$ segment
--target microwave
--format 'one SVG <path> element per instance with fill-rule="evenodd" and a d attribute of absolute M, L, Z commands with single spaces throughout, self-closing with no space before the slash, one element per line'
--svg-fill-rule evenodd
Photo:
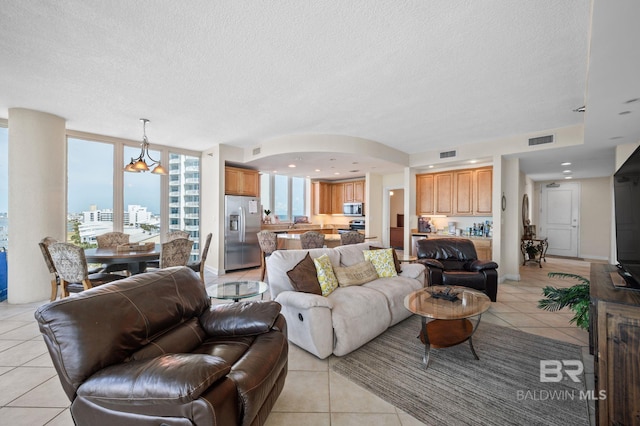
<path fill-rule="evenodd" d="M 343 214 L 346 216 L 364 216 L 364 204 L 362 203 L 344 203 L 343 206 Z"/>

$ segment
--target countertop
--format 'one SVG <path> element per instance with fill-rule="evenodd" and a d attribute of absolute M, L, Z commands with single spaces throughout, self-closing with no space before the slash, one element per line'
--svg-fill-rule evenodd
<path fill-rule="evenodd" d="M 461 236 L 456 235 L 452 235 L 447 233 L 431 233 L 419 232 L 412 230 L 411 236 L 424 236 L 434 238 L 463 238 L 473 240 L 492 240 L 492 237 L 469 236 L 459 235 Z"/>

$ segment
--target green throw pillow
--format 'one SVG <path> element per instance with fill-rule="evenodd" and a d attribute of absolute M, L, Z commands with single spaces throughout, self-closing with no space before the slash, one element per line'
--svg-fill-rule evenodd
<path fill-rule="evenodd" d="M 364 250 L 363 252 L 365 260 L 370 261 L 374 266 L 379 277 L 392 277 L 397 276 L 397 273 L 393 259 L 393 248 L 378 250 Z"/>
<path fill-rule="evenodd" d="M 325 254 L 317 258 L 313 259 L 314 264 L 316 268 L 318 280 L 322 291 L 322 296 L 327 296 L 333 292 L 338 286 L 338 282 L 336 278 L 328 255 Z"/>

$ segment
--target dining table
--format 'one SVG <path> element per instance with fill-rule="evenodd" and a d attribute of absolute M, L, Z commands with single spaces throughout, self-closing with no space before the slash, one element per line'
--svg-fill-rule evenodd
<path fill-rule="evenodd" d="M 91 248 L 85 250 L 85 255 L 87 263 L 116 264 L 128 264 L 127 269 L 131 275 L 139 274 L 145 271 L 149 261 L 159 260 L 161 252 L 161 244 L 155 244 L 152 249 L 144 250 L 130 250 L 124 251 L 115 247 Z"/>

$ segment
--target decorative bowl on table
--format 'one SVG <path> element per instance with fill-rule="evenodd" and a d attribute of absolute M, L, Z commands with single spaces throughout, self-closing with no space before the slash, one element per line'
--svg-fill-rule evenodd
<path fill-rule="evenodd" d="M 459 299 L 458 296 L 459 293 L 451 288 L 452 287 L 445 287 L 447 288 L 430 291 L 431 296 L 436 299 L 443 299 L 449 301 L 454 301 Z"/>

